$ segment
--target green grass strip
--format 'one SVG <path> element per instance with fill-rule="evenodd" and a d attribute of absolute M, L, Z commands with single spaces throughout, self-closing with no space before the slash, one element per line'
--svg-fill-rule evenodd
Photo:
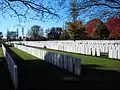
<path fill-rule="evenodd" d="M 0 57 L 4 57 L 3 52 L 1 46 L 0 49 Z M 1 58 L 0 60 L 2 60 Z"/>
<path fill-rule="evenodd" d="M 73 53 L 60 51 L 49 49 L 34 47 L 35 48 L 36 48 L 44 50 L 51 52 L 54 52 L 60 54 L 69 55 L 75 57 L 81 58 L 83 66 L 84 64 L 87 65 L 97 65 L 101 67 L 96 67 L 97 70 L 97 68 L 100 69 L 114 70 L 119 70 L 120 72 L 120 61 L 118 60 L 111 59 L 107 58 L 98 57 L 92 56 L 82 55 Z"/>
<path fill-rule="evenodd" d="M 25 52 L 14 47 L 10 47 L 10 49 L 18 55 L 24 60 L 29 60 L 38 59 L 38 58 Z"/>

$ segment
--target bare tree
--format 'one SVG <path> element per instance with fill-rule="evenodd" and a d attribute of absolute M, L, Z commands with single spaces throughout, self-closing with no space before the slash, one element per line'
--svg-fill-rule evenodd
<path fill-rule="evenodd" d="M 71 20 L 72 18 L 72 22 L 76 22 L 79 15 L 78 5 L 75 1 L 77 0 L 72 0 L 74 1 L 70 1 L 70 9 L 69 9 Z"/>
<path fill-rule="evenodd" d="M 79 2 L 79 8 L 80 14 L 84 14 L 85 17 L 85 15 L 90 16 L 90 18 L 98 17 L 98 18 L 102 19 L 106 19 L 115 17 L 116 18 L 120 18 L 120 0 L 81 0 L 81 2 Z"/>
<path fill-rule="evenodd" d="M 68 4 L 69 2 L 70 1 L 74 1 L 74 0 L 0 0 L 0 12 L 4 17 L 7 13 L 8 14 L 12 17 L 16 17 L 19 21 L 19 22 L 26 21 L 30 19 L 35 20 L 43 20 L 43 21 L 47 19 L 54 18 L 58 18 L 59 16 L 57 12 L 61 9 L 69 8 Z M 120 0 L 75 0 L 75 2 L 77 2 L 78 10 L 76 11 L 79 11 L 79 16 L 82 16 L 82 19 L 86 19 L 83 17 L 89 16 L 90 18 L 94 18 L 94 17 L 98 18 L 107 19 L 113 17 L 115 17 L 120 18 Z M 55 7 L 58 6 L 59 8 L 59 9 Z"/>
<path fill-rule="evenodd" d="M 19 22 L 23 22 L 24 20 L 24 22 L 31 19 L 34 20 L 43 20 L 43 21 L 50 18 L 55 18 L 53 17 L 58 18 L 59 18 L 59 16 L 56 12 L 55 8 L 53 8 L 54 6 L 50 3 L 53 3 L 46 0 L 1 0 L 0 3 L 0 14 L 3 14 L 1 15 L 6 16 L 6 14 L 8 14 L 12 17 L 13 17 L 17 18 Z"/>
<path fill-rule="evenodd" d="M 80 18 L 80 19 L 84 20 L 86 18 L 84 17 L 89 17 L 90 19 L 97 18 L 101 19 L 106 20 L 110 18 L 114 18 L 112 17 L 116 18 L 120 18 L 120 0 L 63 0 L 64 2 L 67 1 L 74 1 L 76 2 L 78 7 L 77 6 L 78 10 L 76 11 L 79 11 L 79 16 L 82 16 L 78 18 Z M 68 8 L 70 8 L 69 6 Z"/>

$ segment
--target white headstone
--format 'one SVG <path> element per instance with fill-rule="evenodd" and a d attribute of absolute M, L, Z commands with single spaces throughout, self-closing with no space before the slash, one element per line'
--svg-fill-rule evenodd
<path fill-rule="evenodd" d="M 57 54 L 57 65 L 59 68 L 60 64 L 60 60 L 59 62 L 60 58 L 59 60 L 60 57 L 60 54 Z"/>
<path fill-rule="evenodd" d="M 54 65 L 57 65 L 57 54 L 55 52 L 54 57 Z"/>
<path fill-rule="evenodd" d="M 92 47 L 92 56 L 95 56 L 95 49 L 96 48 Z"/>
<path fill-rule="evenodd" d="M 112 50 L 110 46 L 109 48 L 108 57 L 110 58 L 114 58 L 112 56 Z"/>
<path fill-rule="evenodd" d="M 81 59 L 79 58 L 75 58 L 75 74 L 79 76 L 81 73 Z"/>
<path fill-rule="evenodd" d="M 96 52 L 97 56 L 100 56 L 100 49 L 98 48 L 96 48 Z"/>
<path fill-rule="evenodd" d="M 71 56 L 66 57 L 68 58 L 67 62 L 68 60 L 67 64 L 68 62 L 68 71 L 73 73 L 73 57 Z"/>
<path fill-rule="evenodd" d="M 60 68 L 64 67 L 62 66 L 63 64 L 63 60 L 62 56 L 64 55 L 60 54 L 59 62 L 60 66 Z"/>
<path fill-rule="evenodd" d="M 54 64 L 54 54 L 55 53 L 51 52 L 51 64 Z"/>
<path fill-rule="evenodd" d="M 118 48 L 118 59 L 120 59 L 120 45 Z"/>
<path fill-rule="evenodd" d="M 64 69 L 67 70 L 67 57 L 68 56 L 64 55 Z"/>

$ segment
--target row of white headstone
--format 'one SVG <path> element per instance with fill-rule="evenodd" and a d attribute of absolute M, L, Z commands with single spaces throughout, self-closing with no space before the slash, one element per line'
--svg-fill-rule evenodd
<path fill-rule="evenodd" d="M 15 89 L 16 90 L 18 89 L 18 80 L 17 69 L 18 71 L 17 66 L 14 62 L 12 58 L 7 51 L 3 45 L 2 46 L 3 53 L 7 63 L 9 71 L 11 75 L 11 76 Z"/>
<path fill-rule="evenodd" d="M 52 52 L 51 52 L 44 50 L 39 49 L 25 46 L 21 45 L 17 45 L 15 44 L 14 46 L 19 49 L 32 55 L 37 57 L 50 63 L 54 65 L 60 67 L 58 68 L 62 68 L 68 71 L 69 72 L 75 73 L 74 74 L 79 76 L 81 73 L 81 60 L 82 59 L 71 56 L 60 54 Z"/>
<path fill-rule="evenodd" d="M 97 56 L 101 56 L 102 53 L 106 53 L 108 56 L 108 58 L 120 59 L 120 41 L 118 40 L 79 40 L 75 41 L 24 41 L 20 43 L 24 43 L 26 45 L 30 46 L 41 47 L 43 48 L 45 46 L 50 49 L 52 49 L 64 51 L 78 53 L 88 55 Z M 14 41 L 13 43 L 15 43 Z"/>

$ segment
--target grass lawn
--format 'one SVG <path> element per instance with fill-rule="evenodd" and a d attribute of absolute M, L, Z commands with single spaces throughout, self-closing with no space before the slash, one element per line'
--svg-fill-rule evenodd
<path fill-rule="evenodd" d="M 14 87 L 11 79 L 10 74 L 7 67 L 7 63 L 6 63 L 4 58 L 3 55 L 2 49 L 0 46 L 0 90 L 14 90 Z"/>
<path fill-rule="evenodd" d="M 78 77 L 72 74 L 73 73 L 68 73 L 68 72 L 55 66 L 37 58 L 31 55 L 24 52 L 13 47 L 9 47 L 11 48 L 7 48 L 7 49 L 13 58 L 15 62 L 18 66 L 19 85 L 19 89 L 22 90 L 40 90 L 49 88 L 49 90 L 57 90 L 68 89 L 72 89 L 77 90 L 82 88 L 85 89 L 95 89 L 97 90 L 99 88 L 104 89 L 119 87 L 120 79 L 120 61 L 109 59 L 102 58 L 89 56 L 74 54 L 69 53 L 46 49 L 46 50 L 58 53 L 72 55 L 76 57 L 80 57 L 82 60 L 82 73 L 80 77 Z"/>
<path fill-rule="evenodd" d="M 84 65 L 97 65 L 99 66 L 95 68 L 97 69 L 102 69 L 111 70 L 115 70 L 120 71 L 120 60 L 116 60 L 107 58 L 100 57 L 90 56 L 84 55 L 73 53 L 60 51 L 49 49 L 40 48 L 38 49 L 46 50 L 51 52 L 55 52 L 60 54 L 71 55 L 74 57 L 78 57 L 81 58 L 83 66 Z M 38 47 L 33 47 L 36 48 Z"/>
<path fill-rule="evenodd" d="M 0 57 L 3 57 L 3 54 L 1 46 L 0 49 Z M 0 61 L 2 60 L 4 59 L 0 59 Z"/>

